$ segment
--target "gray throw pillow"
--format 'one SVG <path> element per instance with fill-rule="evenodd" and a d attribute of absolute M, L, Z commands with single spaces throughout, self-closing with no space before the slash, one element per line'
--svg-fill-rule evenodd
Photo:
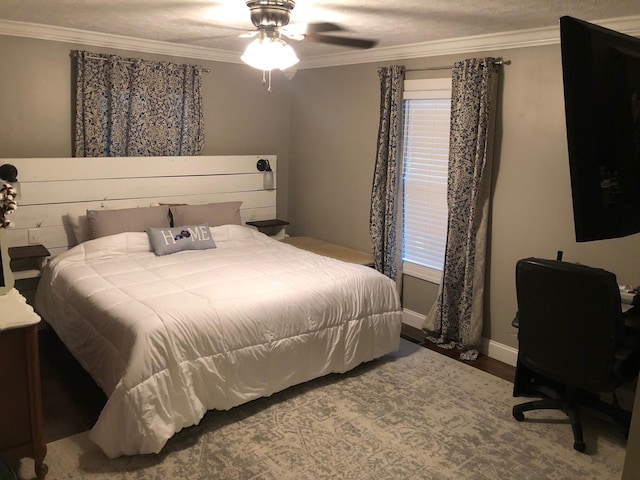
<path fill-rule="evenodd" d="M 154 253 L 158 256 L 174 253 L 185 250 L 201 250 L 217 248 L 211 236 L 209 225 L 196 225 L 168 228 L 148 228 L 147 231 Z"/>
<path fill-rule="evenodd" d="M 87 210 L 87 217 L 91 238 L 98 238 L 108 235 L 112 235 L 124 232 L 144 232 L 147 228 L 156 227 L 170 227 L 169 214 L 169 207 L 165 206 L 158 207 L 140 207 L 120 209 L 111 209 Z"/>

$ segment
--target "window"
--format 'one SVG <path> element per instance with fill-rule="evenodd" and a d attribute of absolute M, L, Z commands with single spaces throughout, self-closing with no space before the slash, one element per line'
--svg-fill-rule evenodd
<path fill-rule="evenodd" d="M 404 82 L 404 96 L 403 107 L 404 121 L 403 144 L 403 270 L 406 274 L 434 282 L 440 283 L 444 263 L 447 229 L 447 185 L 451 92 L 451 79 L 432 79 L 430 80 L 408 80 Z"/>

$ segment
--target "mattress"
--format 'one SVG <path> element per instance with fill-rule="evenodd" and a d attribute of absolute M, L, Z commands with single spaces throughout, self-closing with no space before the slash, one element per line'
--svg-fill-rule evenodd
<path fill-rule="evenodd" d="M 224 410 L 332 372 L 342 372 L 398 349 L 402 311 L 394 282 L 373 269 L 320 256 L 277 241 L 250 228 L 231 224 L 210 228 L 216 249 L 183 251 L 159 257 L 153 253 L 146 233 L 122 233 L 85 242 L 57 256 L 44 267 L 36 296 L 36 308 L 107 396 L 107 402 L 89 436 L 109 457 L 160 452 L 168 440 L 181 429 L 198 423 L 208 409 Z"/>

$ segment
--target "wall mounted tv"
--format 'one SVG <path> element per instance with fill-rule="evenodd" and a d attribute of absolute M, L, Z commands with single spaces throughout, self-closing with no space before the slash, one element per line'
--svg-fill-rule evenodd
<path fill-rule="evenodd" d="M 640 39 L 570 17 L 560 17 L 560 30 L 566 122 L 576 241 L 580 242 L 623 237 L 640 232 Z"/>

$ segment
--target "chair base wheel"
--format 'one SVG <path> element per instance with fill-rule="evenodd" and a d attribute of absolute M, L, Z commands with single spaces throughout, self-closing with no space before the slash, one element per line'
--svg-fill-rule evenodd
<path fill-rule="evenodd" d="M 573 448 L 577 451 L 583 453 L 585 452 L 586 448 L 586 444 L 583 442 L 574 442 Z"/>
<path fill-rule="evenodd" d="M 512 412 L 513 418 L 518 421 L 520 422 L 524 420 L 524 415 L 522 412 L 516 411 L 515 408 Z"/>

